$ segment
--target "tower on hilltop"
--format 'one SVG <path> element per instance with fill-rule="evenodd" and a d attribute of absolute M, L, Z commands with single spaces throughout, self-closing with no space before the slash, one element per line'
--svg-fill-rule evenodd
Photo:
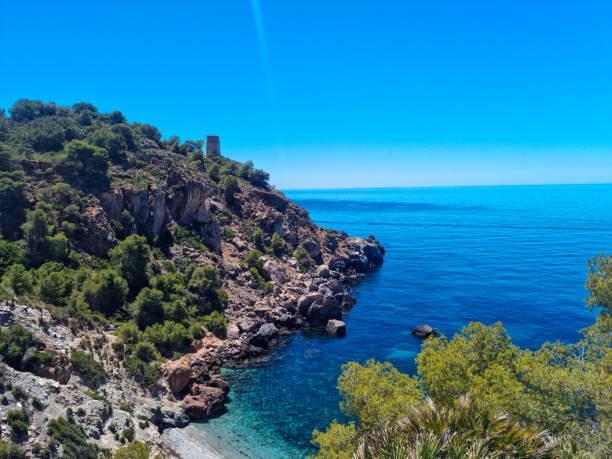
<path fill-rule="evenodd" d="M 206 142 L 206 155 L 220 155 L 220 145 L 219 136 L 213 135 L 207 135 Z"/>

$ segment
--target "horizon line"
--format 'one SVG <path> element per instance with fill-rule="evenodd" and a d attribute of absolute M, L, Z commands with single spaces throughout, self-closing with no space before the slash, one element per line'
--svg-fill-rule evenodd
<path fill-rule="evenodd" d="M 279 191 L 307 191 L 346 190 L 379 190 L 402 189 L 419 189 L 442 188 L 475 188 L 508 187 L 533 187 L 556 186 L 575 186 L 612 185 L 612 182 L 585 182 L 581 183 L 553 183 L 531 184 L 502 184 L 480 185 L 440 185 L 418 186 L 397 186 L 375 187 L 311 187 L 289 188 L 272 186 Z"/>

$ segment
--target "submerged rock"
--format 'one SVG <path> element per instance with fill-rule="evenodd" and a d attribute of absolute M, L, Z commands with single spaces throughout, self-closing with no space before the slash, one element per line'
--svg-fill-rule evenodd
<path fill-rule="evenodd" d="M 426 338 L 432 335 L 436 337 L 439 333 L 437 330 L 426 324 L 415 327 L 411 332 L 412 334 L 413 335 L 420 338 Z"/>

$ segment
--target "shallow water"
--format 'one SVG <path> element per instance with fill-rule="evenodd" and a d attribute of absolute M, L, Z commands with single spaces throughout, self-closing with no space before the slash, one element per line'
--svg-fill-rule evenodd
<path fill-rule="evenodd" d="M 414 372 L 414 359 L 422 343 L 409 333 L 414 326 L 427 323 L 450 336 L 471 321 L 480 321 L 488 325 L 501 320 L 517 345 L 534 348 L 549 340 L 576 341 L 580 330 L 594 321 L 594 315 L 584 308 L 587 259 L 612 247 L 612 185 L 566 185 L 561 186 L 488 187 L 288 191 L 287 196 L 308 210 L 315 223 L 362 237 L 374 234 L 387 250 L 384 265 L 352 290 L 359 302 L 346 318 L 347 338 L 331 339 L 319 333 L 306 330 L 292 337 L 265 363 L 250 369 L 231 372 L 227 376 L 232 386 L 232 399 L 226 415 L 198 425 L 207 439 L 228 457 L 279 458 L 303 457 L 314 451 L 309 442 L 313 428 L 323 429 L 333 418 L 343 419 L 335 386 L 342 364 L 351 360 L 363 362 L 370 358 L 390 361 L 402 371 Z"/>

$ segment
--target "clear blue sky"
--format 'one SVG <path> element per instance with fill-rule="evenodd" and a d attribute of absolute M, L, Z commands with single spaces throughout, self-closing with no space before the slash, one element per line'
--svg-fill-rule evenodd
<path fill-rule="evenodd" d="M 178 135 L 183 139 L 201 139 L 207 134 L 220 134 L 222 153 L 237 160 L 254 159 L 255 165 L 271 172 L 271 182 L 282 188 L 458 185 L 611 182 L 612 174 L 612 3 L 604 1 L 350 1 L 315 0 L 304 2 L 277 0 L 175 1 L 0 1 L 0 40 L 1 44 L 0 107 L 8 108 L 21 97 L 69 105 L 78 101 L 90 101 L 102 111 L 121 110 L 130 120 L 155 124 L 165 136 Z"/>

